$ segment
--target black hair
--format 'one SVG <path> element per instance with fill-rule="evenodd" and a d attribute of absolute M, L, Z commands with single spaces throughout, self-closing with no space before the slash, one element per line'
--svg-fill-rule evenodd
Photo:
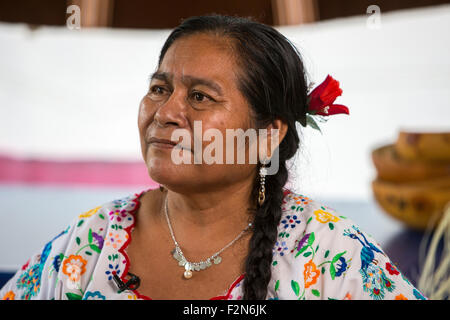
<path fill-rule="evenodd" d="M 232 46 L 237 63 L 240 68 L 238 88 L 251 106 L 254 119 L 256 124 L 261 127 L 266 126 L 276 119 L 280 119 L 286 123 L 288 127 L 287 133 L 279 146 L 279 169 L 276 174 L 266 176 L 265 190 L 265 200 L 262 206 L 258 206 L 256 202 L 259 190 L 259 178 L 254 184 L 252 194 L 256 207 L 253 224 L 253 231 L 245 264 L 244 292 L 243 299 L 248 300 L 260 300 L 266 298 L 268 285 L 271 278 L 272 251 L 277 237 L 277 227 L 281 218 L 281 207 L 284 194 L 284 188 L 288 178 L 287 160 L 293 157 L 299 147 L 300 140 L 296 127 L 296 121 L 306 126 L 307 96 L 308 89 L 306 75 L 300 54 L 294 45 L 284 36 L 274 28 L 247 18 L 217 15 L 191 17 L 185 20 L 177 27 L 171 33 L 164 44 L 160 53 L 158 66 L 169 48 L 178 38 L 200 33 L 209 33 L 231 40 Z"/>

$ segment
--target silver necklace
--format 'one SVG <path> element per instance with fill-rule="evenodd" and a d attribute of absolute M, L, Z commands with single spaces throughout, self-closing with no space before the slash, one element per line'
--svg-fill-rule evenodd
<path fill-rule="evenodd" d="M 223 251 L 235 243 L 238 239 L 242 237 L 245 232 L 253 225 L 250 222 L 239 235 L 224 247 L 206 259 L 198 262 L 191 262 L 186 259 L 178 243 L 175 238 L 174 234 L 169 217 L 168 212 L 168 198 L 166 195 L 165 202 L 165 214 L 168 225 L 172 239 L 176 247 L 171 251 L 173 258 L 177 260 L 179 265 L 180 266 L 186 268 L 183 275 L 185 279 L 190 279 L 193 275 L 193 271 L 201 271 L 206 269 L 210 267 L 214 264 L 217 264 L 221 263 L 222 259 L 220 255 Z"/>

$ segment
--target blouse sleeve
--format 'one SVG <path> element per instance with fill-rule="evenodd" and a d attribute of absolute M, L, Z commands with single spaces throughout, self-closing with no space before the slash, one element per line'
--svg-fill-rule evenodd
<path fill-rule="evenodd" d="M 313 211 L 307 233 L 315 235 L 318 240 L 316 245 L 320 243 L 319 249 L 315 252 L 315 259 L 311 261 L 310 269 L 314 263 L 320 279 L 317 279 L 316 286 L 305 292 L 306 298 L 316 299 L 319 291 L 323 299 L 390 300 L 409 300 L 426 299 L 400 271 L 381 248 L 374 238 L 363 231 L 349 219 L 338 215 L 333 209 L 319 205 Z M 316 249 L 312 244 L 312 250 Z"/>
<path fill-rule="evenodd" d="M 55 299 L 55 295 L 57 282 L 57 277 L 61 262 L 64 257 L 65 248 L 67 247 L 75 228 L 76 221 L 74 220 L 68 227 L 43 246 L 42 250 L 33 255 L 15 274 L 3 287 L 0 291 L 0 296 L 4 300 L 27 300 L 36 299 L 48 300 Z"/>
<path fill-rule="evenodd" d="M 287 193 L 283 202 L 283 212 L 278 229 L 278 237 L 273 251 L 272 278 L 268 288 L 268 299 L 302 300 L 306 299 L 319 300 L 387 300 L 426 299 L 400 271 L 381 248 L 375 239 L 359 228 L 354 222 L 338 213 L 333 209 L 300 194 Z"/>

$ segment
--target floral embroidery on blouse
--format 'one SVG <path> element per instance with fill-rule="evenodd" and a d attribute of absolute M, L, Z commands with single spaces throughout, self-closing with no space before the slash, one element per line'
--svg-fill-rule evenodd
<path fill-rule="evenodd" d="M 388 258 L 374 239 L 359 229 L 355 223 L 326 206 L 322 205 L 303 195 L 293 193 L 286 190 L 283 200 L 281 218 L 278 227 L 277 238 L 273 246 L 272 275 L 268 288 L 267 299 L 273 300 L 316 299 L 368 299 L 372 300 L 389 299 L 395 300 L 427 299 L 402 274 L 395 264 Z M 125 281 L 130 263 L 125 249 L 130 241 L 140 197 L 144 192 L 114 200 L 80 214 L 72 222 L 69 227 L 45 245 L 43 249 L 28 260 L 9 282 L 0 291 L 3 300 L 24 299 L 67 299 L 71 300 L 148 299 L 136 290 L 119 291 L 112 278 L 116 275 Z M 241 275 L 223 294 L 211 299 L 243 299 L 244 275 Z"/>

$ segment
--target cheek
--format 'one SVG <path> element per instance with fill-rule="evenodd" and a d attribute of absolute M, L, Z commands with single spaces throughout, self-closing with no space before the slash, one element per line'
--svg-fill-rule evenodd
<path fill-rule="evenodd" d="M 149 100 L 149 98 L 145 96 L 141 101 L 139 108 L 138 119 L 138 126 L 141 137 L 142 139 L 145 132 L 146 130 L 150 124 L 153 120 L 155 112 L 155 108 L 154 108 Z"/>

